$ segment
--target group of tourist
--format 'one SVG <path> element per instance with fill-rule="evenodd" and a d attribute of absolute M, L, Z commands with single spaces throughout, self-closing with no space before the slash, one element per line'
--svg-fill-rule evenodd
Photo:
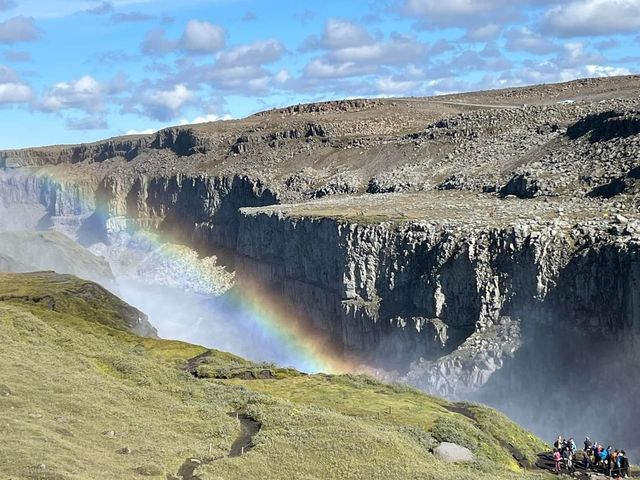
<path fill-rule="evenodd" d="M 592 441 L 587 437 L 584 442 L 584 447 L 581 453 L 582 457 L 581 461 L 582 467 L 586 470 L 597 470 L 602 472 L 609 477 L 620 478 L 628 478 L 630 474 L 629 458 L 624 450 L 613 449 L 610 445 L 605 448 L 602 444 Z M 554 443 L 553 459 L 554 461 L 554 472 L 560 473 L 564 463 L 564 467 L 570 474 L 576 471 L 576 463 L 577 447 L 574 438 L 564 439 L 560 435 Z"/>

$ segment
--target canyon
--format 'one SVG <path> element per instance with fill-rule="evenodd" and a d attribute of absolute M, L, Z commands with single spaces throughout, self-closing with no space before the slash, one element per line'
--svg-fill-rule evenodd
<path fill-rule="evenodd" d="M 122 137 L 86 145 L 46 147 L 0 152 L 0 230 L 51 230 L 63 232 L 88 249 L 116 244 L 124 236 L 148 231 L 167 243 L 185 245 L 203 257 L 212 257 L 235 276 L 233 289 L 242 292 L 243 284 L 257 284 L 284 305 L 291 317 L 327 338 L 336 354 L 381 378 L 400 380 L 449 398 L 481 400 L 502 409 L 538 434 L 551 438 L 555 429 L 583 428 L 581 433 L 609 438 L 640 454 L 640 440 L 629 419 L 640 391 L 640 214 L 638 210 L 640 167 L 640 76 L 628 76 L 429 98 L 350 100 L 296 106 L 259 113 L 246 119 L 170 128 L 151 135 Z M 602 417 L 590 425 L 584 423 L 584 410 L 606 403 Z"/>

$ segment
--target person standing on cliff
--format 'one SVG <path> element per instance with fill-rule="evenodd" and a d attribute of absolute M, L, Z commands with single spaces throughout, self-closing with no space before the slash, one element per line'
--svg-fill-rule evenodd
<path fill-rule="evenodd" d="M 554 448 L 558 450 L 559 452 L 563 447 L 563 440 L 561 435 L 559 435 L 555 443 L 554 444 Z"/>
<path fill-rule="evenodd" d="M 619 454 L 620 466 L 620 476 L 623 478 L 629 478 L 630 474 L 630 464 L 625 451 L 621 450 Z"/>
<path fill-rule="evenodd" d="M 565 464 L 565 466 L 569 473 L 571 474 L 575 472 L 575 469 L 573 463 L 573 452 L 569 446 L 563 450 L 563 457 Z"/>
<path fill-rule="evenodd" d="M 554 468 L 554 472 L 556 473 L 560 473 L 561 469 L 561 465 L 562 457 L 559 450 L 555 447 L 553 454 Z"/>

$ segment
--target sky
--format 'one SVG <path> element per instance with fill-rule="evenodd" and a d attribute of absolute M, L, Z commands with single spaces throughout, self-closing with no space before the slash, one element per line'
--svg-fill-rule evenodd
<path fill-rule="evenodd" d="M 129 133 L 149 133 L 167 126 L 247 116 L 261 110 L 305 102 L 360 97 L 417 96 L 571 80 L 576 78 L 640 73 L 640 0 L 324 0 L 316 3 L 287 0 L 0 0 L 0 149 L 55 144 L 88 142 Z"/>

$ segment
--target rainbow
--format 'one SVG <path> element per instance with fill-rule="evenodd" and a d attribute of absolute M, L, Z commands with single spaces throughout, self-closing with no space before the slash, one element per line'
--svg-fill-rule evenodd
<path fill-rule="evenodd" d="M 307 373 L 346 373 L 358 371 L 358 367 L 355 362 L 346 358 L 343 352 L 338 349 L 328 340 L 327 335 L 311 327 L 310 323 L 295 312 L 292 305 L 287 304 L 263 286 L 244 278 L 225 294 L 237 312 L 259 329 L 267 333 L 275 344 L 286 350 L 287 356 L 295 359 L 295 368 Z M 157 232 L 152 233 L 132 226 L 131 222 L 127 222 L 128 233 L 140 236 L 148 242 L 156 253 L 159 252 L 168 261 L 172 263 L 181 276 L 202 286 L 214 281 L 208 277 L 200 259 L 189 256 L 180 255 L 185 247 L 172 243 L 170 239 L 164 238 Z M 37 175 L 42 175 L 53 181 L 61 184 L 68 183 L 68 178 L 61 178 L 57 174 L 58 168 L 38 169 Z M 97 207 L 94 213 L 104 220 L 110 217 L 101 205 Z"/>

